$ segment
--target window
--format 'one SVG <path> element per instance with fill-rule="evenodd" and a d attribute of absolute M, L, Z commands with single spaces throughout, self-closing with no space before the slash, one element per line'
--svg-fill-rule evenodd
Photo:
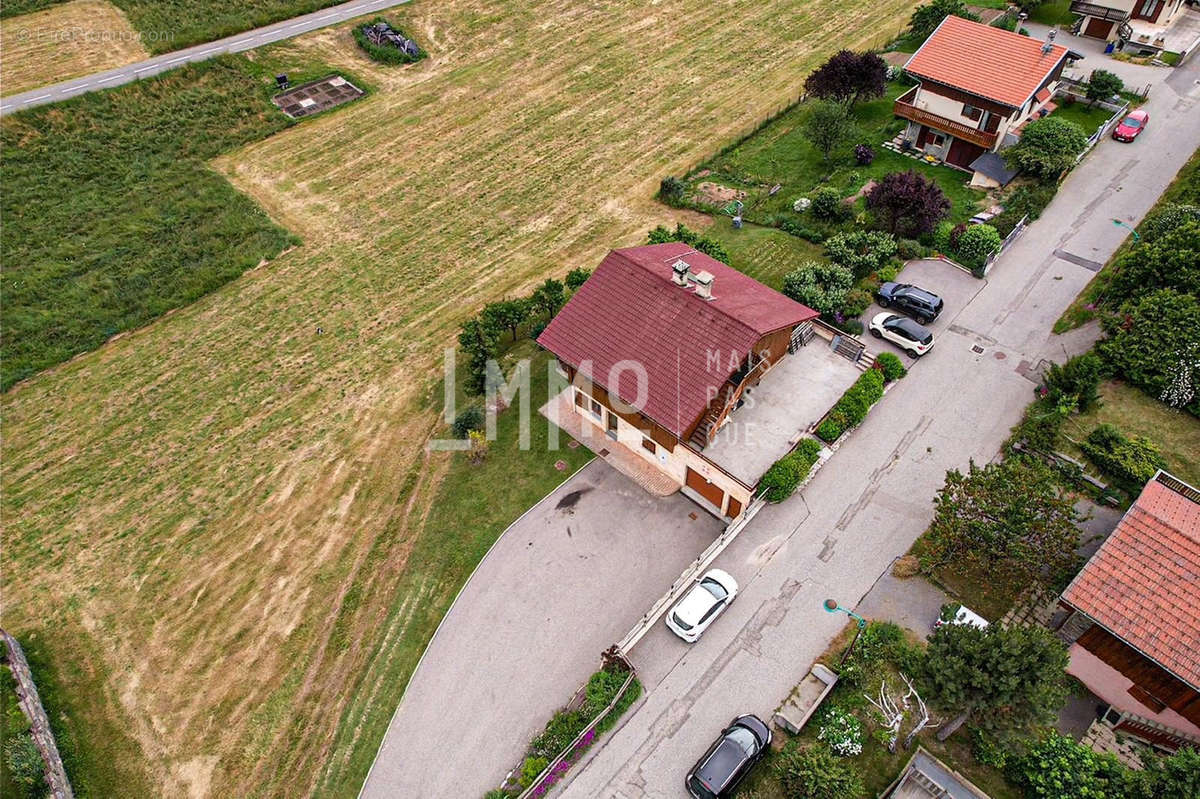
<path fill-rule="evenodd" d="M 966 117 L 973 120 L 978 120 L 982 117 L 983 111 L 982 109 L 965 103 L 962 110 L 962 116 Z"/>
<path fill-rule="evenodd" d="M 926 142 L 927 146 L 940 147 L 944 145 L 945 138 L 942 134 L 930 131 Z"/>
<path fill-rule="evenodd" d="M 652 439 L 643 437 L 641 444 L 642 448 L 646 450 L 652 454 L 656 454 L 656 444 Z"/>
<path fill-rule="evenodd" d="M 602 407 L 599 402 L 592 398 L 588 398 L 590 412 L 599 420 L 602 419 Z"/>
<path fill-rule="evenodd" d="M 575 396 L 575 404 L 580 407 L 586 407 L 586 395 L 582 392 L 576 389 Z"/>
<path fill-rule="evenodd" d="M 1140 10 L 1138 16 L 1148 19 L 1153 18 L 1158 4 L 1158 0 L 1144 0 Z"/>

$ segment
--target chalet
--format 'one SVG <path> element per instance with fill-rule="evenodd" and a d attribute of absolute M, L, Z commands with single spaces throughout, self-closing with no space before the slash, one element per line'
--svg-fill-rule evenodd
<path fill-rule="evenodd" d="M 613 447 L 623 447 L 670 478 L 687 495 L 718 516 L 735 519 L 748 504 L 762 469 L 743 471 L 711 456 L 718 434 L 766 374 L 777 372 L 783 362 L 804 363 L 788 356 L 813 335 L 813 321 L 819 314 L 683 243 L 666 243 L 611 251 L 538 338 L 538 343 L 553 353 L 571 383 L 571 407 L 588 425 L 604 433 Z M 784 435 L 783 452 L 791 445 Z"/>
<path fill-rule="evenodd" d="M 1141 55 L 1154 55 L 1165 48 L 1167 29 L 1185 14 L 1185 0 L 1097 0 L 1090 2 L 1076 0 L 1070 4 L 1070 11 L 1080 16 L 1075 28 L 1079 35 L 1114 42 L 1114 49 Z"/>
<path fill-rule="evenodd" d="M 1065 47 L 948 15 L 905 64 L 905 72 L 920 83 L 896 99 L 893 113 L 909 122 L 900 142 L 904 148 L 920 152 L 946 164 L 975 174 L 974 185 L 993 186 L 1007 181 L 999 157 L 987 155 L 1015 142 L 1023 124 L 1054 109 L 1052 100 L 1066 62 L 1082 57 Z"/>
<path fill-rule="evenodd" d="M 1057 631 L 1071 645 L 1068 672 L 1080 680 L 1107 705 L 1102 719 L 1112 727 L 1165 749 L 1200 745 L 1200 491 L 1162 470 L 1150 480 L 1115 529 L 1062 594 L 1061 603 L 1067 614 Z"/>

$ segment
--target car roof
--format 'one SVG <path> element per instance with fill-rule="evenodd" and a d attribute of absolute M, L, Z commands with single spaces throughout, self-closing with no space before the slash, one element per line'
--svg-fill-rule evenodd
<path fill-rule="evenodd" d="M 723 735 L 711 753 L 697 769 L 696 774 L 705 785 L 718 794 L 728 783 L 741 764 L 748 758 L 745 751 L 735 742 L 727 736 Z"/>
<path fill-rule="evenodd" d="M 716 602 L 715 596 L 697 582 L 678 603 L 673 611 L 681 620 L 690 625 L 694 625 L 699 622 L 705 612 L 711 608 Z"/>
<path fill-rule="evenodd" d="M 896 293 L 902 293 L 908 296 L 918 298 L 926 301 L 932 304 L 938 300 L 937 296 L 928 291 L 916 286 L 909 284 L 899 284 L 896 289 Z"/>
<path fill-rule="evenodd" d="M 908 318 L 898 315 L 886 321 L 893 327 L 900 329 L 905 333 L 919 340 L 930 334 L 927 328 Z"/>

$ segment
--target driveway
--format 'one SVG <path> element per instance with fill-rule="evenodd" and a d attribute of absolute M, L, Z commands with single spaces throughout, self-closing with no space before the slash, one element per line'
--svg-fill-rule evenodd
<path fill-rule="evenodd" d="M 601 460 L 593 460 L 509 527 L 477 568 L 432 639 L 407 688 L 362 791 L 363 797 L 478 797 L 495 786 L 522 755 L 526 744 L 600 663 L 600 652 L 622 637 L 645 610 L 724 527 L 681 495 L 655 498 Z"/>
<path fill-rule="evenodd" d="M 742 582 L 742 596 L 696 645 L 676 655 L 661 636 L 648 635 L 631 654 L 640 671 L 653 675 L 654 683 L 641 703 L 565 788 L 566 797 L 683 797 L 682 776 L 724 723 L 741 712 L 766 718 L 842 628 L 846 619 L 821 610 L 826 596 L 855 607 L 897 555 L 905 553 L 933 517 L 931 499 L 943 483 L 945 470 L 991 459 L 1033 395 L 1022 366 L 1058 354 L 1062 347 L 1050 332 L 1053 322 L 1094 275 L 1080 260 L 1104 263 L 1125 237 L 1110 219 L 1138 222 L 1200 142 L 1200 58 L 1176 69 L 1151 95 L 1148 106 L 1156 122 L 1133 147 L 1106 140 L 1067 178 L 1057 197 L 997 263 L 982 288 L 953 319 L 936 348 L 913 375 L 900 381 L 799 496 L 764 509 L 716 564 L 730 569 Z"/>
<path fill-rule="evenodd" d="M 926 327 L 935 334 L 935 346 L 922 360 L 938 358 L 945 333 L 953 328 L 954 322 L 962 311 L 986 284 L 986 280 L 977 278 L 960 268 L 938 259 L 924 259 L 908 262 L 897 276 L 897 282 L 913 284 L 940 296 L 944 302 L 944 309 L 940 316 Z M 909 369 L 917 360 L 892 342 L 875 338 L 868 332 L 865 339 L 870 342 L 869 346 L 875 353 L 890 352 L 897 355 Z M 880 312 L 902 313 L 895 309 L 883 309 L 876 303 L 872 303 L 862 317 L 867 324 Z"/>

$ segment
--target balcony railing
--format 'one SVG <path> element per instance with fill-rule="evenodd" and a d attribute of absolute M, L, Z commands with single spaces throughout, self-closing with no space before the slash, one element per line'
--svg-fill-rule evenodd
<path fill-rule="evenodd" d="M 1070 4 L 1070 12 L 1093 17 L 1103 20 L 1120 22 L 1126 20 L 1129 16 L 1129 11 L 1104 6 L 1078 0 Z"/>
<path fill-rule="evenodd" d="M 947 118 L 918 107 L 909 102 L 915 96 L 918 86 L 896 99 L 894 106 L 894 114 L 899 117 L 923 124 L 952 136 L 989 149 L 993 147 L 997 140 L 997 133 L 984 131 Z"/>

